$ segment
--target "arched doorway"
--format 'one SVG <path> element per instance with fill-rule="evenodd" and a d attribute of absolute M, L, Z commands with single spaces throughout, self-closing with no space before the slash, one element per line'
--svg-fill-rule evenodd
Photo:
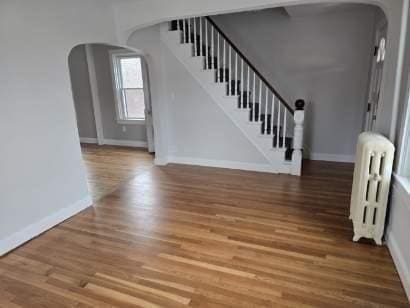
<path fill-rule="evenodd" d="M 103 44 L 84 44 L 73 47 L 68 58 L 73 97 L 77 119 L 77 124 L 81 145 L 83 157 L 88 176 L 89 189 L 95 201 L 116 189 L 122 182 L 153 166 L 154 142 L 154 134 L 148 65 L 142 52 L 121 47 Z"/>

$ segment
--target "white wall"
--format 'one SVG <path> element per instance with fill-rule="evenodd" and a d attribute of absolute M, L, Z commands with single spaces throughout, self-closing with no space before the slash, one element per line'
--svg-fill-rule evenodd
<path fill-rule="evenodd" d="M 262 155 L 238 129 L 186 70 L 182 65 L 160 40 L 159 24 L 134 32 L 127 44 L 141 51 L 146 54 L 154 92 L 158 95 L 155 99 L 154 106 L 163 105 L 161 114 L 167 114 L 167 124 L 166 128 L 167 134 L 168 154 L 166 159 L 170 161 L 203 163 L 239 163 L 262 165 L 266 165 L 267 161 Z"/>
<path fill-rule="evenodd" d="M 0 2 L 0 99 L 3 110 L 0 114 L 0 135 L 2 142 L 0 156 L 0 255 L 9 249 L 48 227 L 54 222 L 63 219 L 84 206 L 88 206 L 90 202 L 80 150 L 68 70 L 67 57 L 72 47 L 83 41 L 111 41 L 115 39 L 110 6 L 103 0 L 88 0 L 59 1 L 49 0 L 27 1 L 4 0 Z M 61 211 L 71 206 L 70 211 Z"/>
<path fill-rule="evenodd" d="M 280 9 L 270 9 L 257 12 L 241 13 L 215 16 L 213 19 L 251 61 L 292 106 L 298 97 L 306 100 L 305 141 L 306 153 L 313 159 L 353 161 L 357 137 L 361 131 L 363 122 L 363 111 L 366 105 L 368 78 L 373 50 L 373 31 L 375 7 L 360 5 L 353 6 L 349 5 L 343 10 L 343 6 L 329 13 L 321 13 L 299 17 L 290 17 Z"/>
<path fill-rule="evenodd" d="M 123 48 L 100 44 L 91 44 L 97 83 L 104 139 L 119 141 L 139 141 L 143 143 L 147 142 L 146 128 L 145 124 L 134 124 L 126 125 L 118 123 L 116 117 L 115 103 L 110 61 L 109 51 Z M 81 45 L 74 48 L 69 57 L 70 73 L 72 84 L 74 102 L 76 109 L 77 120 L 80 138 L 97 138 L 93 109 L 90 85 L 84 45 Z"/>

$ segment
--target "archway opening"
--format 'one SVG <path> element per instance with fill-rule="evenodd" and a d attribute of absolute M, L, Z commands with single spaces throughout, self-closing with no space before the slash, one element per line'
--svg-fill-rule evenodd
<path fill-rule="evenodd" d="M 148 65 L 143 54 L 138 51 L 111 45 L 101 44 L 82 44 L 74 47 L 69 54 L 68 60 L 73 98 L 76 112 L 78 133 L 87 174 L 90 193 L 95 201 L 115 190 L 128 179 L 152 167 L 155 150 Z"/>

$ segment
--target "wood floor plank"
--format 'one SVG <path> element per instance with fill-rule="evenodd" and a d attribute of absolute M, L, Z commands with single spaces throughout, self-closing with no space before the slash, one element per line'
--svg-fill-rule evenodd
<path fill-rule="evenodd" d="M 181 165 L 153 166 L 152 157 L 144 151 L 127 148 L 83 146 L 83 154 L 95 205 L 59 225 L 0 259 L 0 307 L 262 307 L 410 307 L 391 257 L 385 246 L 379 247 L 368 242 L 352 243 L 352 224 L 348 217 L 353 165 L 324 162 L 305 162 L 303 177 Z"/>

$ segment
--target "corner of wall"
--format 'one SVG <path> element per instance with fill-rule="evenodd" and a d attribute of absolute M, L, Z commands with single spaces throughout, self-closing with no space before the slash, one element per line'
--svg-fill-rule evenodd
<path fill-rule="evenodd" d="M 21 230 L 14 233 L 7 237 L 0 240 L 0 256 L 2 256 L 14 249 L 18 247 L 36 237 L 69 218 L 89 207 L 93 204 L 91 196 L 87 194 L 87 196 L 71 205 L 60 210 L 28 226 Z"/>

